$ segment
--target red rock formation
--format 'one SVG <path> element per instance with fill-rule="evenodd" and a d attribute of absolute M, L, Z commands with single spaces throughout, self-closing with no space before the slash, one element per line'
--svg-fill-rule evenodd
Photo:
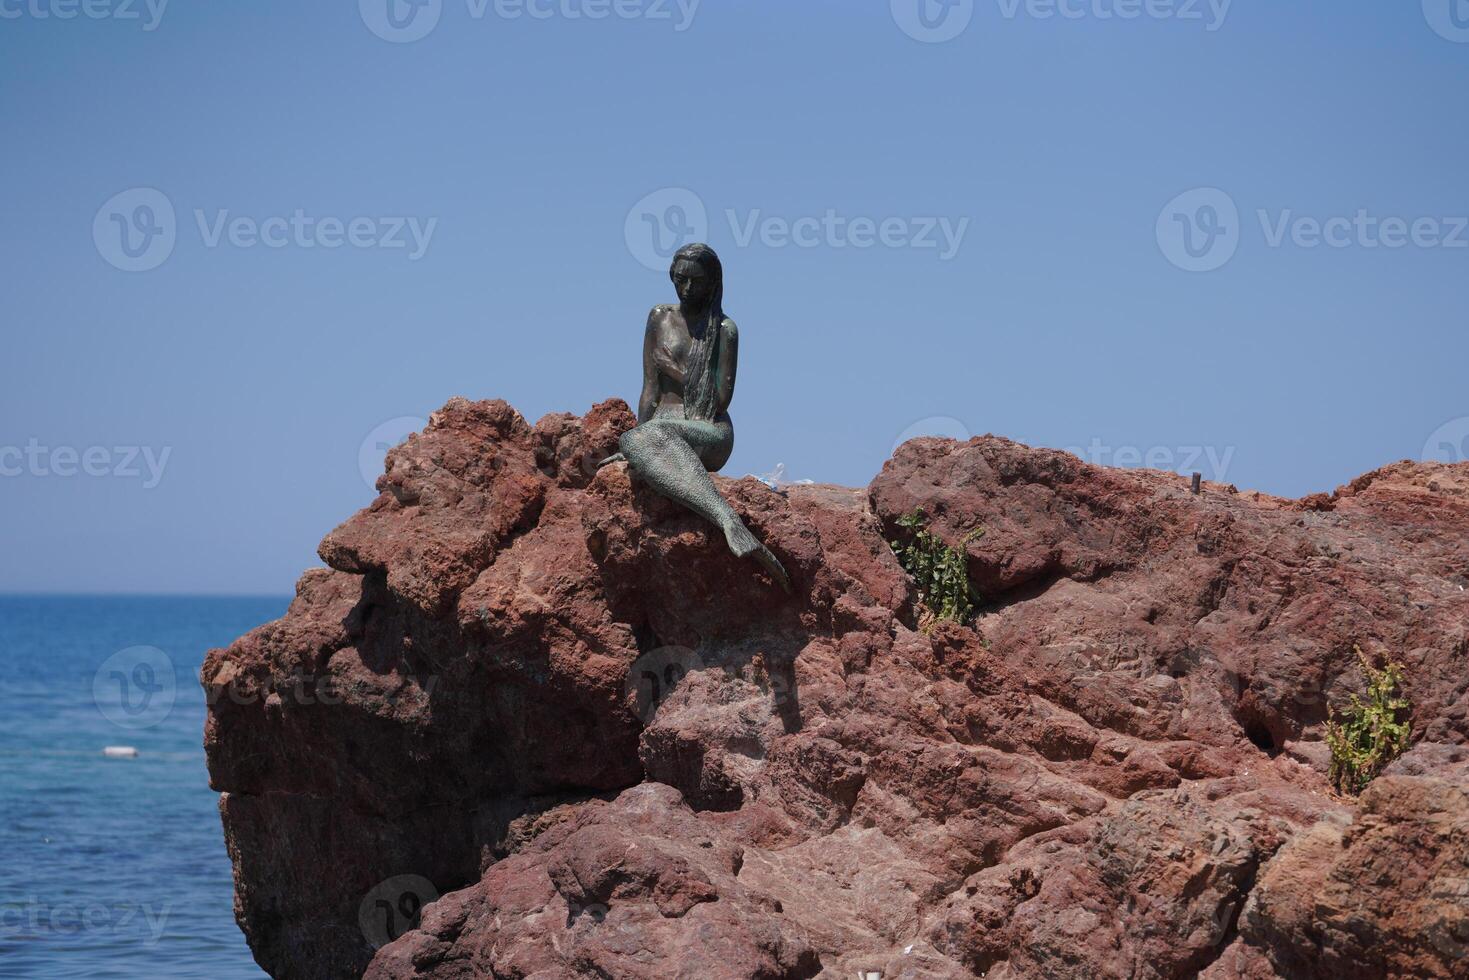
<path fill-rule="evenodd" d="M 261 965 L 278 977 L 736 978 L 881 977 L 1287 977 L 1464 976 L 1469 937 L 1469 466 L 1398 463 L 1300 503 L 1208 484 L 1198 496 L 1175 474 L 1104 469 L 993 437 L 908 442 L 865 491 L 814 485 L 779 495 L 753 480 L 719 480 L 723 493 L 791 573 L 796 593 L 787 597 L 695 517 L 630 482 L 624 467 L 594 470 L 633 419 L 621 401 L 528 425 L 504 403 L 454 400 L 388 458 L 377 501 L 328 535 L 287 616 L 208 656 L 202 677 L 212 700 L 205 740 L 235 870 L 237 915 Z M 1403 662 L 1417 746 L 1355 802 L 1330 793 L 1321 731 L 1327 705 L 1362 687 L 1352 647 Z M 912 589 L 884 539 L 917 507 L 950 543 L 978 524 L 988 530 L 966 548 L 970 575 L 985 600 L 974 626 L 915 630 Z"/>

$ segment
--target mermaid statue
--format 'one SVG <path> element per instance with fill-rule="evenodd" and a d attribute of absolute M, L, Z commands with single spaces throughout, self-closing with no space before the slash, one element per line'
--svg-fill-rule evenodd
<path fill-rule="evenodd" d="M 738 335 L 735 323 L 723 314 L 723 268 L 714 250 L 697 242 L 677 251 L 669 272 L 680 303 L 654 306 L 648 317 L 643 346 L 643 382 L 638 404 L 638 424 L 620 437 L 619 452 L 601 462 L 598 467 L 626 461 L 634 477 L 706 519 L 721 530 L 731 551 L 738 557 L 754 557 L 783 589 L 790 591 L 789 579 L 779 561 L 750 531 L 716 489 L 708 473 L 721 469 L 732 452 L 734 434 L 728 410 L 734 391 L 738 352 Z"/>

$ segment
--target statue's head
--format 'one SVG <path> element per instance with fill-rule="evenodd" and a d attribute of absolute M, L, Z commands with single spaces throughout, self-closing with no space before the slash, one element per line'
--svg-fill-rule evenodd
<path fill-rule="evenodd" d="M 680 249 L 674 256 L 669 274 L 681 302 L 699 307 L 722 292 L 722 266 L 717 255 L 708 245 L 701 243 L 692 243 Z"/>

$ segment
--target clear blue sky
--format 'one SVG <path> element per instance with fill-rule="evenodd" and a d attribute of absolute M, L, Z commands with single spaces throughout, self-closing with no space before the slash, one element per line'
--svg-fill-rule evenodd
<path fill-rule="evenodd" d="M 1404 0 L 1066 1 L 971 0 L 946 11 L 934 0 L 747 0 L 534 0 L 435 0 L 421 11 L 380 0 L 214 2 L 138 0 L 0 0 L 0 103 L 5 384 L 0 389 L 0 591 L 287 592 L 326 531 L 373 497 L 359 470 L 359 447 L 382 422 L 426 415 L 453 395 L 506 398 L 528 418 L 636 394 L 646 309 L 673 296 L 646 229 L 702 231 L 725 260 L 727 308 L 743 334 L 732 476 L 785 464 L 794 477 L 864 485 L 910 426 L 987 433 L 1176 468 L 1290 496 L 1330 489 L 1387 461 L 1420 456 L 1432 434 L 1461 450 L 1469 433 L 1469 246 L 1455 219 L 1469 216 L 1469 0 Z M 1425 219 L 1412 242 L 1387 248 L 1380 221 Z"/>

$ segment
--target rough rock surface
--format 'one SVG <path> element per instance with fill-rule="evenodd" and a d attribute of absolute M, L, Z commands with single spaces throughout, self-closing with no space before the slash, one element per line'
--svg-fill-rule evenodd
<path fill-rule="evenodd" d="M 287 615 L 210 654 L 202 674 L 211 702 L 205 741 L 235 871 L 237 916 L 261 965 L 277 977 L 651 978 L 1232 977 L 1469 976 L 1469 465 L 1391 464 L 1332 494 L 1291 501 L 1207 483 L 1198 496 L 1175 474 L 1091 467 L 1066 454 L 992 438 L 909 441 L 865 490 L 810 485 L 781 495 L 752 480 L 719 479 L 722 491 L 789 570 L 796 590 L 787 597 L 696 518 L 630 481 L 625 467 L 594 468 L 634 419 L 620 401 L 529 425 L 506 404 L 455 399 L 388 458 L 377 501 L 327 536 Z M 1330 792 L 1321 733 L 1327 706 L 1362 688 L 1353 647 L 1404 663 L 1416 747 L 1355 801 Z M 966 558 L 984 603 L 973 625 L 916 629 L 913 589 L 887 545 L 900 516 L 921 507 L 947 542 L 982 524 Z"/>

